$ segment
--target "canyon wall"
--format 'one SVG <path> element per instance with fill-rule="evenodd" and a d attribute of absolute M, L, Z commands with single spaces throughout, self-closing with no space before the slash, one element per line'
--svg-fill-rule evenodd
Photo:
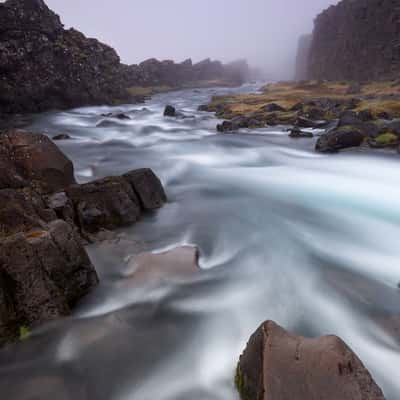
<path fill-rule="evenodd" d="M 336 5 L 330 7 L 316 17 L 311 46 L 309 51 L 306 77 L 310 79 L 345 80 L 354 80 L 359 81 L 391 79 L 397 77 L 400 70 L 400 0 L 342 0 Z"/>
<path fill-rule="evenodd" d="M 110 104 L 134 101 L 126 88 L 133 86 L 159 86 L 163 85 L 178 87 L 205 80 L 225 80 L 233 84 L 240 84 L 247 78 L 248 72 L 247 62 L 241 61 L 226 65 L 216 61 L 207 60 L 193 65 L 191 59 L 179 64 L 169 61 L 148 60 L 138 65 L 123 65 L 114 49 L 94 39 L 88 38 L 75 29 L 65 29 L 58 15 L 48 8 L 43 0 L 8 0 L 0 4 L 0 114 L 34 112 L 38 112 L 50 109 L 63 109 L 87 105 Z"/>

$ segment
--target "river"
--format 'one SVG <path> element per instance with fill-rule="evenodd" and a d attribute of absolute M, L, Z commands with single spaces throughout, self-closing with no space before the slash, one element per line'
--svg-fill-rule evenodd
<path fill-rule="evenodd" d="M 400 398 L 400 250 L 398 233 L 400 226 L 400 182 L 398 155 L 354 150 L 334 155 L 321 155 L 313 151 L 315 139 L 290 139 L 285 131 L 277 127 L 226 135 L 216 133 L 217 118 L 196 109 L 216 94 L 255 91 L 256 85 L 246 85 L 238 89 L 207 89 L 178 91 L 156 95 L 145 104 L 114 107 L 92 107 L 36 115 L 29 129 L 53 135 L 67 132 L 73 139 L 56 142 L 74 162 L 77 179 L 82 182 L 143 167 L 151 167 L 164 183 L 169 201 L 162 209 L 143 218 L 137 225 L 119 231 L 120 240 L 88 246 L 88 251 L 100 275 L 101 286 L 84 300 L 72 317 L 35 329 L 30 340 L 0 352 L 0 394 L 6 400 L 112 400 L 232 400 L 238 398 L 233 381 L 236 362 L 250 335 L 263 320 L 272 319 L 288 329 L 304 335 L 336 334 L 346 341 L 367 366 L 389 400 Z M 126 269 L 130 256 L 140 251 L 163 251 L 181 245 L 195 245 L 199 248 L 202 273 L 184 281 L 167 281 L 158 286 L 146 289 L 131 287 Z M 162 112 L 167 103 L 194 117 L 183 119 L 164 118 Z M 131 115 L 131 120 L 108 120 L 100 114 L 119 111 Z"/>

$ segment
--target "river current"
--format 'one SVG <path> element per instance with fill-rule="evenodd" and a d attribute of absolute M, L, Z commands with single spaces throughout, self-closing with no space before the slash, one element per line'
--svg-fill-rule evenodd
<path fill-rule="evenodd" d="M 333 155 L 322 155 L 314 152 L 315 139 L 290 139 L 283 128 L 277 127 L 226 135 L 216 133 L 217 120 L 212 114 L 196 111 L 199 105 L 208 102 L 212 95 L 256 90 L 256 85 L 246 85 L 238 89 L 208 89 L 179 91 L 157 95 L 145 103 L 112 107 L 90 107 L 37 115 L 28 129 L 53 135 L 67 132 L 73 139 L 56 142 L 73 161 L 78 182 L 84 182 L 110 175 L 118 175 L 135 168 L 150 167 L 163 181 L 169 201 L 160 211 L 145 216 L 137 225 L 119 231 L 119 239 L 89 246 L 87 250 L 102 280 L 99 288 L 86 298 L 71 317 L 34 330 L 29 340 L 0 352 L 0 398 L 10 400 L 233 400 L 238 398 L 233 380 L 237 360 L 249 337 L 263 320 L 272 319 L 291 331 L 308 336 L 338 334 L 357 353 L 390 400 L 400 399 L 400 256 L 400 179 L 398 154 L 353 150 Z M 153 288 L 131 287 L 126 267 L 131 256 L 142 251 L 163 251 L 180 245 L 194 245 L 199 248 L 202 273 L 184 281 L 166 280 Z M 170 104 L 192 117 L 183 119 L 166 118 L 162 115 L 165 104 Z M 100 116 L 110 112 L 124 112 L 131 120 L 117 120 Z"/>

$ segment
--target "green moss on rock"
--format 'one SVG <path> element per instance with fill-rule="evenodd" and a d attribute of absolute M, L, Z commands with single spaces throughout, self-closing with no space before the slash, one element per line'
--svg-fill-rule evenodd
<path fill-rule="evenodd" d="M 376 138 L 376 142 L 380 145 L 387 145 L 398 142 L 398 138 L 395 134 L 388 132 L 380 135 Z"/>

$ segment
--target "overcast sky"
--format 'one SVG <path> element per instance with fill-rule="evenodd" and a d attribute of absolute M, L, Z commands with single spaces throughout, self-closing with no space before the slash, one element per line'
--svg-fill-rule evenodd
<path fill-rule="evenodd" d="M 256 65 L 268 70 L 288 73 L 293 66 L 293 60 L 299 35 L 311 31 L 314 17 L 330 4 L 338 3 L 336 0 L 174 0 L 47 0 L 47 4 L 60 15 L 66 27 L 74 27 L 91 37 L 95 37 L 113 46 L 119 53 L 124 63 L 137 63 L 151 57 L 181 61 L 190 57 L 195 61 L 208 57 L 228 61 L 240 58 L 247 58 L 252 65 Z"/>

